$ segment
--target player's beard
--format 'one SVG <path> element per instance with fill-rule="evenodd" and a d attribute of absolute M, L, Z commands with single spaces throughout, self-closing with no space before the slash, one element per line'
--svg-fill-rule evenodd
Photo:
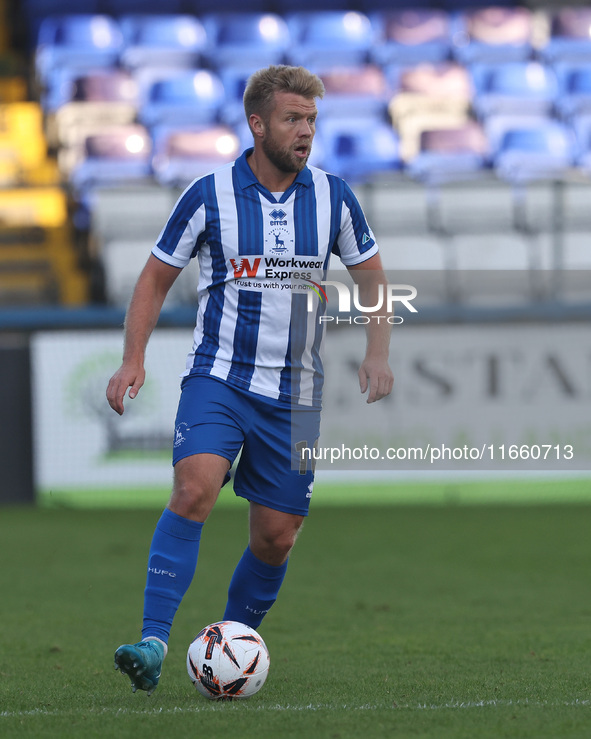
<path fill-rule="evenodd" d="M 294 147 L 284 148 L 278 145 L 272 134 L 268 131 L 262 140 L 262 149 L 268 159 L 279 171 L 286 173 L 298 173 L 303 170 L 306 165 L 311 152 L 311 139 L 303 144 L 301 142 L 298 146 L 307 145 L 308 151 L 306 158 L 299 158 L 294 155 Z"/>

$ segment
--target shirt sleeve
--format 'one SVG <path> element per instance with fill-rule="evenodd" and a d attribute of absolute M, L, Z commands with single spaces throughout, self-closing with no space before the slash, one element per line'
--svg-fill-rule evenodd
<path fill-rule="evenodd" d="M 351 266 L 362 263 L 377 253 L 378 249 L 374 234 L 368 224 L 362 209 L 356 197 L 349 186 L 345 182 L 343 199 L 341 209 L 341 224 L 335 247 L 333 251 L 338 255 L 345 266 Z"/>
<path fill-rule="evenodd" d="M 184 268 L 197 253 L 202 242 L 206 221 L 206 211 L 200 183 L 196 181 L 185 190 L 175 205 L 152 251 L 155 256 L 166 263 L 179 268 Z"/>

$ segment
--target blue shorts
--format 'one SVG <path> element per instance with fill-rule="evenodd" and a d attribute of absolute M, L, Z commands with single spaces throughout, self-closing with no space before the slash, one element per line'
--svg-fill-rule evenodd
<path fill-rule="evenodd" d="M 238 496 L 276 510 L 298 515 L 307 516 L 313 485 L 313 463 L 310 452 L 302 455 L 302 446 L 311 451 L 319 435 L 320 409 L 282 405 L 267 397 L 234 387 L 223 381 L 209 376 L 191 375 L 184 378 L 175 425 L 173 464 L 186 457 L 200 453 L 211 453 L 227 458 L 232 465 L 241 451 L 234 477 L 234 491 Z"/>

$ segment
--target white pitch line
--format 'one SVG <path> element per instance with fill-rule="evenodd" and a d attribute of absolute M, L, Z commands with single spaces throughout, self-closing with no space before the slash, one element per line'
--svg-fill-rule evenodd
<path fill-rule="evenodd" d="M 374 711 L 378 710 L 405 711 L 431 711 L 488 708 L 501 708 L 517 706 L 540 707 L 591 707 L 591 700 L 576 699 L 565 701 L 542 701 L 526 699 L 493 699 L 477 701 L 456 701 L 439 704 L 429 703 L 378 705 L 347 705 L 320 704 L 292 705 L 251 706 L 239 701 L 240 710 L 301 712 L 328 711 Z M 83 708 L 79 710 L 59 710 L 37 709 L 18 711 L 0 711 L 0 718 L 22 718 L 30 716 L 40 716 L 53 717 L 77 715 L 162 715 L 189 714 L 219 710 L 227 710 L 228 704 L 222 706 L 213 703 L 202 706 L 188 707 L 166 707 L 139 709 L 117 708 Z M 232 703 L 232 707 L 236 707 L 238 703 Z"/>

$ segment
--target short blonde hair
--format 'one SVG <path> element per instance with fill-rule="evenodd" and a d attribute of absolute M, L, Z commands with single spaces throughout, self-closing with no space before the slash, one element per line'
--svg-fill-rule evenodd
<path fill-rule="evenodd" d="M 245 113 L 248 122 L 252 114 L 258 114 L 266 121 L 274 106 L 275 92 L 289 92 L 307 98 L 323 98 L 325 90 L 324 84 L 318 76 L 301 66 L 271 65 L 252 74 L 247 83 L 243 98 Z"/>

